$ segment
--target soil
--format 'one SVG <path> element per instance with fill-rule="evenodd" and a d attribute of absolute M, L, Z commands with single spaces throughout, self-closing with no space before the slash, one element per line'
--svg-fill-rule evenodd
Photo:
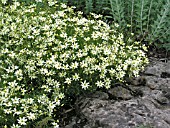
<path fill-rule="evenodd" d="M 164 59 L 165 60 L 170 59 L 170 51 L 168 51 L 162 48 L 160 49 L 154 48 L 156 47 L 152 47 L 148 49 L 149 52 L 147 54 L 149 58 L 151 57 L 159 59 Z"/>

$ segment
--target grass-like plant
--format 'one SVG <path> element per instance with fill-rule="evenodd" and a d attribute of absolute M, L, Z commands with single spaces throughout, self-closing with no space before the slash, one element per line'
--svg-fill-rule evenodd
<path fill-rule="evenodd" d="M 115 28 L 112 28 L 107 24 L 101 20 L 102 16 L 91 13 L 88 19 L 83 17 L 81 12 L 74 12 L 73 7 L 69 7 L 62 3 L 58 4 L 55 0 L 42 1 L 38 0 L 30 3 L 18 2 L 14 1 L 9 5 L 2 1 L 0 8 L 0 68 L 0 126 L 15 128 L 27 126 L 33 127 L 36 122 L 42 122 L 35 125 L 36 126 L 41 126 L 46 124 L 58 127 L 57 120 L 54 120 L 56 115 L 54 112 L 57 107 L 62 107 L 64 101 L 65 95 L 79 95 L 83 91 L 93 91 L 97 88 L 110 88 L 114 83 L 119 81 L 123 82 L 126 77 L 138 76 L 139 71 L 144 68 L 144 66 L 148 61 L 143 50 L 146 46 L 142 46 L 139 42 L 135 42 L 131 45 L 127 45 L 123 40 L 123 34 L 116 32 Z"/>
<path fill-rule="evenodd" d="M 138 40 L 148 42 L 148 44 L 152 44 L 156 42 L 158 44 L 157 45 L 165 47 L 168 51 L 169 47 L 170 37 L 170 0 L 78 0 L 79 2 L 71 0 L 65 0 L 68 1 L 72 1 L 71 3 L 81 10 L 88 14 L 91 12 L 95 12 L 97 13 L 104 14 L 106 19 L 113 20 L 113 21 L 118 23 L 119 25 L 119 29 L 123 31 L 124 36 L 126 37 L 130 35 L 130 33 L 134 33 L 136 40 Z"/>
<path fill-rule="evenodd" d="M 163 6 L 160 11 L 157 15 L 157 17 L 153 23 L 153 25 L 151 27 L 151 32 L 149 36 L 149 39 L 153 41 L 158 40 L 162 41 L 163 43 L 163 41 L 170 42 L 170 22 L 169 24 L 170 18 L 170 1 L 168 0 L 164 1 L 162 1 L 166 3 L 161 5 Z"/>

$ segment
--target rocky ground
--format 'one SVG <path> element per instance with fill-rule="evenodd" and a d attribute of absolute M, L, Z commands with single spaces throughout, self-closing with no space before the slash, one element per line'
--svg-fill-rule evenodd
<path fill-rule="evenodd" d="M 128 81 L 128 85 L 116 84 L 114 87 L 107 91 L 97 91 L 96 93 L 89 95 L 85 97 L 80 97 L 76 102 L 75 112 L 71 118 L 70 122 L 64 128 L 170 128 L 170 59 L 158 59 L 150 57 L 150 64 L 146 68 L 144 72 L 137 78 L 132 79 Z"/>

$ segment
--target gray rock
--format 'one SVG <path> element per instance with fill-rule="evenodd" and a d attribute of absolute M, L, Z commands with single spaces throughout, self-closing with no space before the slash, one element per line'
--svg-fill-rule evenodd
<path fill-rule="evenodd" d="M 91 101 L 90 100 L 91 104 L 82 110 L 82 114 L 89 120 L 91 121 L 91 126 L 89 123 L 89 126 L 93 127 L 112 128 L 126 128 L 124 127 L 130 128 L 134 128 L 142 124 L 153 124 L 154 127 L 169 127 L 170 125 L 169 123 L 167 123 L 169 120 L 169 118 L 168 118 L 170 115 L 164 113 L 155 107 L 155 106 L 151 101 L 149 105 L 147 101 L 148 100 L 144 100 L 140 99 L 141 100 L 134 99 L 130 99 L 132 100 L 117 102 L 113 103 L 115 104 L 109 103 L 104 107 L 98 108 L 96 104 L 95 101 Z M 104 104 L 102 100 L 98 100 L 98 103 L 103 104 Z M 91 110 L 91 109 L 93 109 L 93 113 Z M 97 108 L 99 109 L 95 109 L 93 108 Z M 167 111 L 170 112 L 170 110 Z"/>
<path fill-rule="evenodd" d="M 153 76 L 145 76 L 146 83 L 146 87 L 147 86 L 151 89 L 158 89 L 158 90 L 162 88 L 167 88 L 165 89 L 170 88 L 170 79 L 168 78 L 161 78 Z"/>
<path fill-rule="evenodd" d="M 168 93 L 167 91 L 164 96 L 170 100 L 170 89 Z"/>
<path fill-rule="evenodd" d="M 77 102 L 77 111 L 79 111 L 79 114 L 82 119 L 84 118 L 87 120 L 86 124 L 80 126 L 83 128 L 137 128 L 141 126 L 147 126 L 151 128 L 170 128 L 170 78 L 162 76 L 170 73 L 170 61 L 166 63 L 161 62 L 155 59 L 145 70 L 143 75 L 137 78 L 132 79 L 128 82 L 132 85 L 129 85 L 127 89 L 123 86 L 118 86 L 113 88 L 108 91 L 108 94 L 104 92 L 99 91 L 87 97 L 80 98 Z M 75 126 L 75 120 L 67 128 Z M 139 96 L 134 95 L 134 93 L 140 93 Z"/>
<path fill-rule="evenodd" d="M 157 78 L 151 77 L 150 78 L 146 80 L 146 86 L 147 86 L 151 89 L 157 89 L 159 86 Z"/>
<path fill-rule="evenodd" d="M 146 70 L 144 72 L 146 75 L 150 75 L 154 76 L 161 77 L 162 72 L 165 72 L 165 66 L 166 68 L 165 64 L 167 64 L 159 61 L 154 61 L 156 62 L 152 62 L 147 68 L 146 66 Z"/>
<path fill-rule="evenodd" d="M 165 68 L 165 72 L 170 75 L 170 61 L 168 61 Z"/>
<path fill-rule="evenodd" d="M 146 82 L 145 77 L 141 76 L 133 78 L 131 78 L 127 79 L 126 81 L 131 84 L 137 86 L 145 86 Z"/>
<path fill-rule="evenodd" d="M 150 75 L 157 76 L 161 76 L 162 71 L 159 71 L 161 70 L 157 67 L 155 66 L 153 67 L 147 67 L 145 71 L 145 74 Z"/>
<path fill-rule="evenodd" d="M 156 100 L 162 105 L 169 104 L 169 100 L 165 97 L 158 97 Z"/>
<path fill-rule="evenodd" d="M 107 93 L 99 91 L 97 91 L 93 94 L 92 95 L 91 97 L 93 98 L 97 98 L 103 100 L 107 100 L 109 97 Z"/>
<path fill-rule="evenodd" d="M 73 128 L 74 126 L 75 124 L 76 126 L 76 118 L 74 117 L 72 117 L 71 123 L 65 126 L 65 128 Z"/>
<path fill-rule="evenodd" d="M 118 99 L 122 99 L 127 100 L 132 98 L 133 96 L 132 97 L 131 92 L 127 89 L 121 86 L 117 86 L 119 87 L 115 87 L 109 90 L 108 92 L 111 96 L 112 97 Z"/>

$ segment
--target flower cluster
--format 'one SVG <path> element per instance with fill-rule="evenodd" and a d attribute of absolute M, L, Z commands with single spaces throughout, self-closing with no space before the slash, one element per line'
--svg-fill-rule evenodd
<path fill-rule="evenodd" d="M 124 81 L 124 78 L 133 76 L 137 76 L 139 72 L 148 61 L 141 45 L 137 42 L 131 45 L 127 45 L 123 40 L 123 35 L 116 32 L 114 28 L 112 28 L 100 19 L 101 15 L 91 14 L 93 18 L 87 19 L 82 16 L 82 12 L 75 13 L 72 7 L 68 7 L 64 4 L 58 4 L 53 0 L 49 0 L 42 7 L 35 4 L 27 5 L 23 5 L 19 2 L 15 2 L 9 6 L 0 6 L 0 77 L 0 126 L 8 126 L 12 128 L 17 128 L 28 125 L 40 118 L 53 116 L 55 107 L 61 106 L 61 102 L 64 98 L 66 93 L 78 94 L 80 90 L 90 90 L 97 87 L 110 88 L 113 82 L 120 81 Z M 57 128 L 57 122 L 53 122 Z M 39 0 L 38 2 L 43 2 Z"/>

